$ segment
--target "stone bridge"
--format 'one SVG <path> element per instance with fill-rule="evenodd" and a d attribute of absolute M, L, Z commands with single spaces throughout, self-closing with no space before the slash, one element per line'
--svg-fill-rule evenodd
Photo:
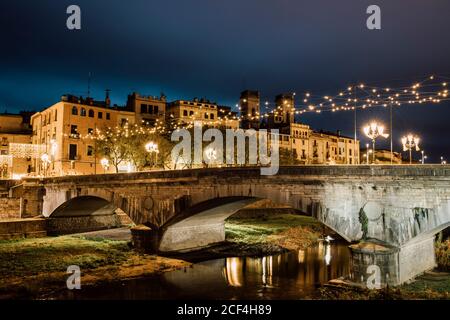
<path fill-rule="evenodd" d="M 118 208 L 125 212 L 136 224 L 145 224 L 160 230 L 159 247 L 161 251 L 185 250 L 201 247 L 224 239 L 224 220 L 237 211 L 266 198 L 275 204 L 283 204 L 315 217 L 347 240 L 353 242 L 367 239 L 380 244 L 384 249 L 382 256 L 368 255 L 368 246 L 353 247 L 359 265 L 380 260 L 398 259 L 397 264 L 413 259 L 416 266 L 400 275 L 398 265 L 389 265 L 391 283 L 401 283 L 409 277 L 434 265 L 433 244 L 434 235 L 450 225 L 450 167 L 441 165 L 363 166 L 337 166 L 309 166 L 281 167 L 276 176 L 261 176 L 259 168 L 222 168 L 80 176 L 71 176 L 41 179 L 26 179 L 18 192 L 22 193 L 22 215 L 42 214 L 50 219 L 49 228 L 65 232 L 112 226 L 116 223 L 114 212 Z M 394 272 L 398 279 L 392 280 Z"/>

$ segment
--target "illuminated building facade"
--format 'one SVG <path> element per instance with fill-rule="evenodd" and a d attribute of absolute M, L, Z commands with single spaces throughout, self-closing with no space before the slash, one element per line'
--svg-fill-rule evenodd
<path fill-rule="evenodd" d="M 31 114 L 30 112 L 22 112 L 19 114 L 12 114 L 6 113 L 0 114 L 0 178 L 5 179 L 16 179 L 31 172 L 31 158 L 25 155 L 14 156 L 11 153 L 11 146 L 22 144 L 31 145 L 31 130 L 29 125 L 29 121 Z"/>
<path fill-rule="evenodd" d="M 36 145 L 43 145 L 43 151 L 48 157 L 48 165 L 43 161 L 42 155 L 33 159 L 33 167 L 35 175 L 45 175 L 50 176 L 90 174 L 103 172 L 103 168 L 95 152 L 95 141 L 93 137 L 96 131 L 105 129 L 109 127 L 123 126 L 127 123 L 133 124 L 135 120 L 135 113 L 119 107 L 109 107 L 106 101 L 95 101 L 89 97 L 85 99 L 69 95 L 62 96 L 61 101 L 31 116 L 32 136 L 32 143 Z"/>

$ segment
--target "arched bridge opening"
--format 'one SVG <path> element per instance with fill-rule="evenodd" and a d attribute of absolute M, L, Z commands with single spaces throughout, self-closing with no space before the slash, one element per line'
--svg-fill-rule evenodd
<path fill-rule="evenodd" d="M 229 197 L 212 199 L 198 204 L 188 209 L 176 216 L 166 224 L 159 230 L 160 236 L 159 251 L 164 252 L 178 251 L 179 252 L 195 250 L 217 243 L 225 241 L 225 220 L 244 209 L 257 208 L 266 208 L 277 207 L 277 204 L 267 199 L 255 197 L 241 197 Z M 289 208 L 284 205 L 284 209 Z"/>
<path fill-rule="evenodd" d="M 55 209 L 50 215 L 47 220 L 48 233 L 53 235 L 62 234 L 68 234 L 101 230 L 120 227 L 127 224 L 131 224 L 132 222 L 123 210 L 122 210 L 109 201 L 97 196 L 78 196 L 65 202 Z"/>

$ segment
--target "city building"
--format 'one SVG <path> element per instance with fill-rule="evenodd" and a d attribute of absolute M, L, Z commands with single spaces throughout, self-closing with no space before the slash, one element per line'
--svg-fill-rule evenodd
<path fill-rule="evenodd" d="M 287 93 L 283 94 L 276 95 L 275 102 L 275 109 L 269 114 L 268 121 L 268 127 L 273 128 L 282 129 L 288 127 L 295 122 L 295 103 L 294 99 L 295 95 L 292 93 Z"/>
<path fill-rule="evenodd" d="M 40 147 L 40 151 L 33 158 L 33 170 L 35 174 L 40 175 L 52 176 L 84 174 L 93 174 L 104 171 L 95 152 L 95 140 L 93 136 L 96 131 L 118 126 L 123 126 L 127 123 L 135 124 L 135 113 L 116 106 L 110 107 L 107 99 L 103 101 L 96 101 L 91 98 L 84 98 L 71 95 L 63 95 L 60 101 L 40 112 L 36 113 L 31 117 L 32 135 L 32 144 Z"/>
<path fill-rule="evenodd" d="M 241 118 L 241 128 L 246 129 L 253 129 L 258 130 L 260 127 L 260 95 L 259 91 L 250 90 L 246 90 L 241 92 L 239 105 L 242 117 Z"/>
<path fill-rule="evenodd" d="M 5 179 L 17 179 L 31 172 L 31 158 L 26 155 L 16 151 L 18 145 L 26 145 L 31 146 L 31 131 L 29 123 L 31 112 L 22 112 L 19 114 L 14 114 L 6 113 L 0 114 L 0 178 Z"/>
<path fill-rule="evenodd" d="M 135 123 L 140 124 L 154 126 L 158 123 L 162 123 L 165 119 L 167 103 L 166 98 L 162 93 L 160 97 L 152 96 L 142 96 L 138 93 L 134 92 L 128 96 L 126 108 L 130 111 L 135 113 Z"/>
<path fill-rule="evenodd" d="M 96 153 L 96 144 L 94 136 L 108 128 L 122 127 L 126 124 L 137 124 L 157 127 L 172 122 L 178 127 L 188 127 L 198 120 L 206 127 L 260 130 L 263 116 L 260 112 L 260 92 L 251 90 L 242 91 L 240 97 L 240 116 L 229 107 L 219 105 L 206 99 L 176 100 L 169 103 L 164 95 L 158 97 L 141 95 L 135 92 L 129 95 L 125 107 L 111 106 L 108 89 L 104 101 L 70 95 L 65 95 L 55 104 L 35 114 L 12 115 L 8 114 L 0 115 L 0 175 L 4 178 L 19 177 L 25 175 L 52 176 L 92 174 L 115 171 L 111 165 L 107 172 L 102 165 L 100 157 Z M 297 164 L 360 164 L 359 142 L 338 133 L 316 132 L 307 125 L 295 122 L 294 94 L 280 94 L 275 98 L 276 108 L 269 116 L 265 128 L 279 130 L 279 146 L 291 154 Z M 130 170 L 124 167 L 120 171 Z"/>
<path fill-rule="evenodd" d="M 295 123 L 290 125 L 290 134 L 282 133 L 279 136 L 279 146 L 290 152 L 299 164 L 359 164 L 359 140 L 355 141 L 351 138 L 343 136 L 338 132 L 337 134 L 322 131 L 318 132 L 313 131 L 308 125 Z"/>
<path fill-rule="evenodd" d="M 187 126 L 192 125 L 196 122 L 201 122 L 204 126 L 213 127 L 225 127 L 237 129 L 239 126 L 239 122 L 236 114 L 232 113 L 230 107 L 220 107 L 215 103 L 205 99 L 199 99 L 195 98 L 192 100 L 177 100 L 170 103 L 167 105 L 166 121 L 173 121 L 180 126 Z"/>

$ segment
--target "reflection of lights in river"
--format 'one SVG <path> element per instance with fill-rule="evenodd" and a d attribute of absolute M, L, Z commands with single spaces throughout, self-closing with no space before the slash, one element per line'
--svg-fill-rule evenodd
<path fill-rule="evenodd" d="M 325 256 L 325 260 L 327 267 L 330 263 L 331 259 L 331 246 L 332 245 L 328 244 L 326 246 L 325 252 L 326 251 Z"/>
<path fill-rule="evenodd" d="M 242 286 L 242 263 L 240 259 L 241 258 L 227 258 L 226 261 L 226 277 L 229 285 L 236 287 L 238 287 Z"/>
<path fill-rule="evenodd" d="M 271 256 L 267 257 L 263 257 L 262 260 L 262 283 L 265 285 L 272 285 L 272 281 L 273 261 L 273 257 Z"/>

